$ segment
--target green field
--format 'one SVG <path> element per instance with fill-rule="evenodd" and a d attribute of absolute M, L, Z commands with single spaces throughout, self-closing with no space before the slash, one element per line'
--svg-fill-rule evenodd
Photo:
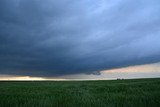
<path fill-rule="evenodd" d="M 160 78 L 156 78 L 158 79 L 141 79 L 125 80 L 121 80 L 99 81 L 40 81 L 20 82 L 16 81 L 8 82 L 1 81 L 0 84 L 0 107 L 160 107 Z"/>

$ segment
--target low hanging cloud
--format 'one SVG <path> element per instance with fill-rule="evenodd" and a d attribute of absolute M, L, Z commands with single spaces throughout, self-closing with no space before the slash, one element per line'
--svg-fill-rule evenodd
<path fill-rule="evenodd" d="M 160 17 L 159 13 L 160 9 L 159 0 L 150 1 L 152 0 L 113 0 L 115 1 L 107 0 L 79 0 L 81 1 L 66 0 L 0 0 L 0 74 L 24 75 L 35 76 L 55 76 L 72 74 L 83 73 L 90 74 L 88 73 L 99 74 L 97 71 L 127 66 L 159 62 L 160 60 Z"/>

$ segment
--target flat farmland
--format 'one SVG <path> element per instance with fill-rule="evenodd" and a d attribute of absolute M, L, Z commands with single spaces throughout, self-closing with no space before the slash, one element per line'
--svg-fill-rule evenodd
<path fill-rule="evenodd" d="M 140 79 L 118 80 L 114 80 L 94 81 L 1 81 L 0 84 L 0 107 L 160 107 L 160 78 L 157 78 L 153 79 Z"/>

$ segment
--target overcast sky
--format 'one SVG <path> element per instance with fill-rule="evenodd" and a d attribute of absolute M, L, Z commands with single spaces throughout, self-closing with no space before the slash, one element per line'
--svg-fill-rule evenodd
<path fill-rule="evenodd" d="M 160 0 L 0 0 L 0 75 L 16 75 L 48 77 L 52 77 L 68 75 L 85 74 L 90 74 L 99 75 L 101 71 L 130 66 L 156 63 L 160 62 Z"/>

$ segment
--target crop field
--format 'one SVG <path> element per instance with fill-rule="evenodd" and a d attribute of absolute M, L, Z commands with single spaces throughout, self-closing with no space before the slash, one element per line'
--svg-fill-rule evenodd
<path fill-rule="evenodd" d="M 160 107 L 160 78 L 156 78 L 154 79 L 137 79 L 121 80 L 87 81 L 1 81 L 0 84 L 0 107 Z"/>

